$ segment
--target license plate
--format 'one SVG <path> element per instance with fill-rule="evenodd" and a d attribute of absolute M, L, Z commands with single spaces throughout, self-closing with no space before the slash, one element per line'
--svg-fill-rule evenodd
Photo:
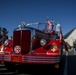
<path fill-rule="evenodd" d="M 13 62 L 20 62 L 20 57 L 16 56 L 14 57 L 13 58 Z"/>

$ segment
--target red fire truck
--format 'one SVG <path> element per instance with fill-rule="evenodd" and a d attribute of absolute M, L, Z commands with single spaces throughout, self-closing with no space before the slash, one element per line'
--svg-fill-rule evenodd
<path fill-rule="evenodd" d="M 0 61 L 4 62 L 5 65 L 7 69 L 15 69 L 16 64 L 40 64 L 53 65 L 53 68 L 57 69 L 61 68 L 61 64 L 63 56 L 63 50 L 64 40 L 62 35 L 61 26 L 58 25 L 57 27 L 58 27 L 60 32 L 59 32 L 55 30 L 54 31 L 54 26 L 55 26 L 53 22 L 51 20 L 51 22 L 47 20 L 45 23 L 33 23 L 25 24 L 25 25 L 23 24 L 17 28 L 15 30 L 14 28 L 13 35 L 13 40 L 8 39 L 8 40 L 5 41 L 4 46 L 4 53 L 0 54 Z M 41 27 L 44 26 L 44 28 L 42 29 L 38 29 Z M 33 26 L 37 25 L 36 26 L 36 27 Z"/>

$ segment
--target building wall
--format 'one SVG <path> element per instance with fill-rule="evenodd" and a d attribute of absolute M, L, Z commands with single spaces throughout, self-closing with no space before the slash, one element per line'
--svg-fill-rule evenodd
<path fill-rule="evenodd" d="M 73 46 L 73 42 L 76 41 L 76 29 L 64 40 L 71 46 Z"/>

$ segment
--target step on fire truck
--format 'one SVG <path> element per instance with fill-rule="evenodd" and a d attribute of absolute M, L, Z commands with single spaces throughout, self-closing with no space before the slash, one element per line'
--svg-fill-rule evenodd
<path fill-rule="evenodd" d="M 61 64 L 63 56 L 63 49 L 65 44 L 64 41 L 61 28 L 60 24 L 57 24 L 56 27 L 56 31 L 54 28 L 55 25 L 52 19 L 52 21 L 47 20 L 46 22 L 42 23 L 33 23 L 25 24 L 24 21 L 21 25 L 20 24 L 18 28 L 14 29 L 13 33 L 13 37 L 12 41 L 11 39 L 6 40 L 4 44 L 4 53 L 1 54 L 0 52 L 0 60 L 2 63 L 3 61 L 7 69 L 12 70 L 10 69 L 15 69 L 16 64 L 40 64 L 53 65 L 53 68 L 58 69 L 59 69 L 61 68 Z M 43 27 L 45 28 L 42 28 Z"/>

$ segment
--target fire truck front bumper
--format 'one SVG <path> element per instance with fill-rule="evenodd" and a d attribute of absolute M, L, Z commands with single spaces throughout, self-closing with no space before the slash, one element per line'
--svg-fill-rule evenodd
<path fill-rule="evenodd" d="M 2 58 L 3 61 L 6 62 L 15 62 L 20 63 L 33 64 L 53 64 L 61 62 L 60 61 L 60 56 L 42 56 L 28 55 L 4 55 Z"/>

